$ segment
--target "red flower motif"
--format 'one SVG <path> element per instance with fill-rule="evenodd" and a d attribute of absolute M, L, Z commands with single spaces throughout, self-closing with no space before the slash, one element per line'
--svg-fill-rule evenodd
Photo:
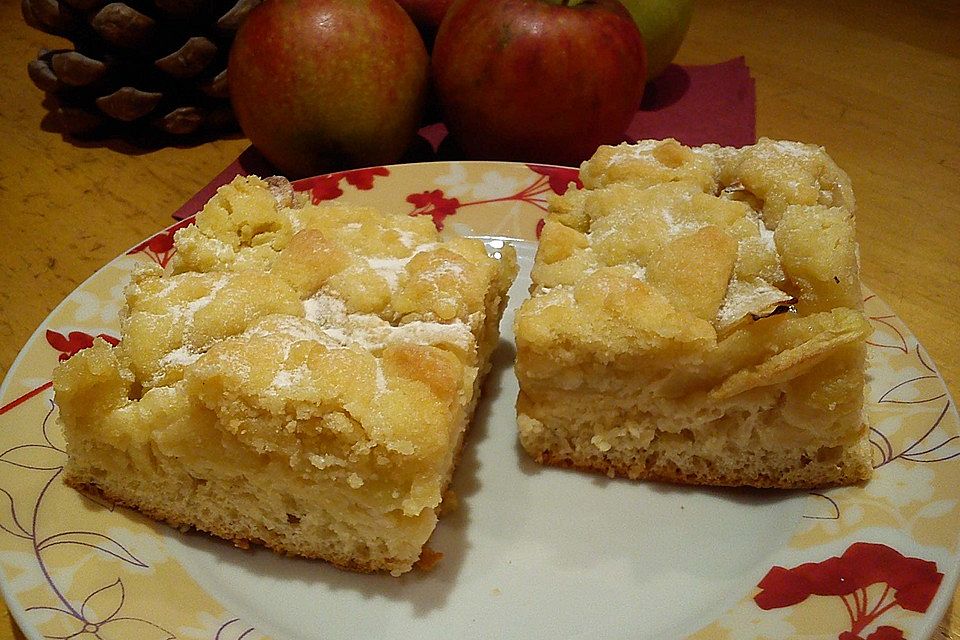
<path fill-rule="evenodd" d="M 535 229 L 535 234 L 537 239 L 539 240 L 541 236 L 543 229 L 545 225 L 545 219 L 541 218 L 537 223 Z"/>
<path fill-rule="evenodd" d="M 157 254 L 168 252 L 173 246 L 173 234 L 169 232 L 166 233 L 158 234 L 151 238 L 147 243 L 147 249 Z"/>
<path fill-rule="evenodd" d="M 340 173 L 347 183 L 359 190 L 369 190 L 373 188 L 374 183 L 376 176 L 388 176 L 390 172 L 387 168 L 382 166 L 369 168 L 351 170 Z"/>
<path fill-rule="evenodd" d="M 322 201 L 337 199 L 344 193 L 339 184 L 342 180 L 359 190 L 369 190 L 373 188 L 376 176 L 386 176 L 390 174 L 389 169 L 383 166 L 351 170 L 323 175 L 298 181 L 293 186 L 299 191 L 311 191 L 312 201 L 315 205 Z"/>
<path fill-rule="evenodd" d="M 934 562 L 905 556 L 886 545 L 860 542 L 852 544 L 840 557 L 831 557 L 819 563 L 806 563 L 790 569 L 774 566 L 758 584 L 761 591 L 753 599 L 761 609 L 767 610 L 795 605 L 812 596 L 834 596 L 842 599 L 850 617 L 851 629 L 840 634 L 839 640 L 863 640 L 858 634 L 878 617 L 894 606 L 921 613 L 927 610 L 943 578 Z M 868 636 L 866 640 L 903 640 L 902 632 L 895 627 L 883 626 Z M 886 588 L 877 603 L 868 610 L 867 587 L 877 583 L 886 584 Z M 892 600 L 886 600 L 892 591 Z"/>
<path fill-rule="evenodd" d="M 154 235 L 130 250 L 127 254 L 131 255 L 142 252 L 162 267 L 165 267 L 175 252 L 174 243 L 174 235 L 179 230 L 194 223 L 196 216 L 189 216 L 170 227 Z"/>
<path fill-rule="evenodd" d="M 442 230 L 444 226 L 444 219 L 448 216 L 455 214 L 461 203 L 457 198 L 447 198 L 442 190 L 437 189 L 407 196 L 406 201 L 414 205 L 414 210 L 408 215 L 412 216 L 423 215 L 430 215 L 438 231 Z"/>
<path fill-rule="evenodd" d="M 45 334 L 48 344 L 56 350 L 60 352 L 58 359 L 62 362 L 68 359 L 80 351 L 93 346 L 94 341 L 94 337 L 84 332 L 76 331 L 69 332 L 66 336 L 58 332 L 48 329 Z M 103 339 L 114 347 L 119 343 L 119 339 L 108 334 L 101 333 L 96 336 Z"/>
<path fill-rule="evenodd" d="M 545 165 L 528 164 L 527 167 L 535 173 L 545 176 L 549 179 L 549 184 L 552 191 L 559 195 L 563 195 L 568 188 L 571 182 L 576 184 L 577 188 L 582 188 L 583 186 L 579 176 L 579 170 L 574 168 Z"/>
<path fill-rule="evenodd" d="M 903 632 L 899 629 L 891 626 L 880 626 L 872 633 L 868 635 L 865 639 L 858 635 L 849 631 L 844 631 L 839 635 L 838 640 L 904 640 Z"/>
<path fill-rule="evenodd" d="M 339 186 L 340 180 L 340 176 L 336 174 L 330 174 L 332 175 L 320 176 L 311 180 L 310 190 L 313 204 L 323 201 L 336 199 L 341 196 L 343 192 Z"/>

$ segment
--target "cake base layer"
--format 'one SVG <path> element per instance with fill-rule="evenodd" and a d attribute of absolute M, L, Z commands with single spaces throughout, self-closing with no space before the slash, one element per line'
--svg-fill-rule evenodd
<path fill-rule="evenodd" d="M 420 557 L 422 547 L 433 531 L 437 518 L 433 510 L 425 510 L 416 518 L 359 509 L 348 494 L 335 495 L 328 488 L 315 491 L 316 503 L 299 504 L 292 510 L 287 497 L 296 492 L 269 473 L 256 477 L 193 478 L 186 468 L 169 465 L 160 473 L 148 476 L 138 471 L 100 464 L 96 467 L 67 466 L 64 479 L 66 484 L 89 495 L 101 497 L 117 505 L 137 510 L 148 517 L 182 530 L 196 529 L 228 541 L 238 548 L 260 545 L 282 554 L 327 561 L 342 569 L 361 572 L 387 571 L 408 572 Z M 92 444 L 83 454 L 85 458 L 103 461 L 111 457 L 118 460 L 115 452 Z M 354 518 L 347 524 L 340 515 L 347 510 L 353 511 Z M 308 512 L 301 516 L 289 511 Z"/>
<path fill-rule="evenodd" d="M 163 428 L 153 429 L 154 443 L 143 442 L 134 453 L 117 449 L 100 435 L 68 428 L 68 460 L 64 470 L 64 482 L 78 491 L 136 511 L 184 531 L 194 529 L 219 537 L 244 550 L 256 544 L 285 555 L 324 560 L 343 570 L 368 573 L 384 571 L 397 575 L 410 571 L 427 552 L 431 564 L 440 556 L 424 547 L 436 526 L 443 503 L 410 517 L 401 508 L 384 511 L 381 505 L 362 503 L 355 489 L 336 482 L 315 484 L 291 474 L 287 461 L 256 454 L 231 442 L 223 442 L 226 458 L 235 458 L 235 465 L 211 465 L 208 458 L 191 463 L 188 457 L 156 451 L 156 440 L 164 441 Z M 441 495 L 445 494 L 460 458 L 468 427 L 474 415 L 499 337 L 498 322 L 507 303 L 507 296 L 491 295 L 490 308 L 478 354 L 484 364 L 475 379 L 470 402 L 463 410 Z M 197 446 L 207 440 L 207 420 L 194 420 Z M 167 421 L 177 423 L 187 413 L 173 406 Z M 87 355 L 92 359 L 104 345 L 99 344 Z"/>
<path fill-rule="evenodd" d="M 708 456 L 691 443 L 684 443 L 683 435 L 673 434 L 648 435 L 650 443 L 642 448 L 621 447 L 604 452 L 588 444 L 577 446 L 571 445 L 571 440 L 558 437 L 557 432 L 545 429 L 539 421 L 521 414 L 518 420 L 521 432 L 520 441 L 525 450 L 536 462 L 560 467 L 599 472 L 608 476 L 679 484 L 788 489 L 805 489 L 854 484 L 869 479 L 871 473 L 869 444 L 861 441 L 849 448 L 836 450 L 826 449 L 783 448 L 772 450 L 726 446 L 722 455 Z"/>
<path fill-rule="evenodd" d="M 121 342 L 113 348 L 101 340 L 64 362 L 53 375 L 68 459 L 63 473 L 66 483 L 180 528 L 196 528 L 245 547 L 256 543 L 285 554 L 326 560 L 343 569 L 401 574 L 417 563 L 434 528 L 499 338 L 499 323 L 516 270 L 515 252 L 506 246 L 492 258 L 478 239 L 442 238 L 430 219 L 385 215 L 371 209 L 333 205 L 311 205 L 285 182 L 247 177 L 220 189 L 191 226 L 176 233 L 174 261 L 164 269 L 144 265 L 133 272 L 121 313 Z"/>
<path fill-rule="evenodd" d="M 519 439 L 537 461 L 633 478 L 706 485 L 806 488 L 859 483 L 872 475 L 871 452 L 864 412 L 866 340 L 873 328 L 863 313 L 855 229 L 855 201 L 848 177 L 820 147 L 762 138 L 756 145 L 737 149 L 709 145 L 690 149 L 673 140 L 652 140 L 601 148 L 579 170 L 582 185 L 550 200 L 531 277 L 531 294 L 516 314 Z"/>

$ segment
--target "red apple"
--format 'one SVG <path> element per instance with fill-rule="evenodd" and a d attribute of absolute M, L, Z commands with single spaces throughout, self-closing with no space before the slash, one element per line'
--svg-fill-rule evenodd
<path fill-rule="evenodd" d="M 575 165 L 590 156 L 599 145 L 618 142 L 639 106 L 646 77 L 646 58 L 642 38 L 628 11 L 617 0 L 461 0 L 453 5 L 442 23 L 434 46 L 432 64 L 435 85 L 448 129 L 469 157 Z"/>
<path fill-rule="evenodd" d="M 454 0 L 395 0 L 409 14 L 421 33 L 428 49 L 431 47 L 440 24 L 443 18 Z"/>
<path fill-rule="evenodd" d="M 231 99 L 240 127 L 264 156 L 290 176 L 303 176 L 346 167 L 383 164 L 397 161 L 412 141 L 419 123 L 427 88 L 429 63 L 424 44 L 409 16 L 392 0 L 266 0 L 249 13 L 237 34 L 230 53 L 228 72 Z"/>

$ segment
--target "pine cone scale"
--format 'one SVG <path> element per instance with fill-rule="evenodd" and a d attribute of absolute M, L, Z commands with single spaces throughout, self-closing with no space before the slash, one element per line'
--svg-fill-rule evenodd
<path fill-rule="evenodd" d="M 219 29 L 230 32 L 235 32 L 249 12 L 261 2 L 261 0 L 238 0 L 235 5 L 220 18 L 216 24 Z"/>
<path fill-rule="evenodd" d="M 229 95 L 229 88 L 227 78 L 227 71 L 224 69 L 212 79 L 200 85 L 200 90 L 206 95 L 215 98 L 228 99 Z"/>
<path fill-rule="evenodd" d="M 57 90 L 60 85 L 56 75 L 51 67 L 45 60 L 39 58 L 32 61 L 28 64 L 28 75 L 33 82 L 38 88 L 47 93 L 51 93 Z"/>
<path fill-rule="evenodd" d="M 194 107 L 181 107 L 171 112 L 159 119 L 158 126 L 169 133 L 177 135 L 185 135 L 195 132 L 202 123 L 203 119 L 203 113 L 198 109 Z"/>
<path fill-rule="evenodd" d="M 119 135 L 141 139 L 152 132 L 177 137 L 212 134 L 237 128 L 229 102 L 226 68 L 229 49 L 236 29 L 259 0 L 22 0 L 22 12 L 27 23 L 40 30 L 68 37 L 74 43 L 73 50 L 42 51 L 26 66 L 31 81 L 51 98 L 49 106 L 65 133 Z"/>
<path fill-rule="evenodd" d="M 75 14 L 68 5 L 62 4 L 56 0 L 21 0 L 21 12 L 27 24 L 39 30 L 56 35 L 65 35 L 73 30 L 77 22 Z"/>
<path fill-rule="evenodd" d="M 159 93 L 142 91 L 130 86 L 123 87 L 108 95 L 96 99 L 96 104 L 105 114 L 122 121 L 129 122 L 150 114 L 156 108 L 163 96 Z"/>
<path fill-rule="evenodd" d="M 156 66 L 169 75 L 176 78 L 189 78 L 199 75 L 215 58 L 218 52 L 217 46 L 207 38 L 201 37 L 192 37 L 177 51 L 156 61 Z"/>
<path fill-rule="evenodd" d="M 122 48 L 131 48 L 145 45 L 152 40 L 155 23 L 153 19 L 122 3 L 116 2 L 106 5 L 96 13 L 91 21 L 91 26 L 108 42 Z"/>
<path fill-rule="evenodd" d="M 107 73 L 107 66 L 104 62 L 88 57 L 73 50 L 52 55 L 51 60 L 51 67 L 58 80 L 68 85 L 75 86 L 84 86 L 92 84 L 100 80 Z"/>

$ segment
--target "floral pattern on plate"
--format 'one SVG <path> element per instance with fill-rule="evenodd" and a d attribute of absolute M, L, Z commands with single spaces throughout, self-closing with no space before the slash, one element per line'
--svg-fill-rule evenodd
<path fill-rule="evenodd" d="M 868 293 L 864 306 L 877 331 L 870 340 L 871 376 L 868 399 L 876 475 L 866 486 L 834 489 L 796 496 L 801 504 L 783 544 L 751 560 L 739 581 L 724 587 L 731 597 L 717 600 L 702 613 L 667 628 L 676 637 L 706 638 L 829 637 L 844 640 L 890 640 L 928 636 L 942 616 L 955 585 L 960 521 L 960 430 L 956 410 L 928 355 L 892 311 L 876 296 Z M 128 511 L 83 496 L 63 486 L 60 477 L 65 456 L 50 387 L 51 369 L 100 337 L 115 344 L 121 291 L 134 266 L 146 260 L 165 266 L 174 253 L 173 234 L 191 218 L 155 234 L 100 270 L 53 312 L 28 342 L 0 389 L 0 579 L 7 600 L 29 638 L 253 640 L 264 637 L 252 611 L 234 609 L 227 599 L 200 584 L 171 547 L 175 532 Z M 535 240 L 542 225 L 548 195 L 577 183 L 576 169 L 490 162 L 461 162 L 377 167 L 310 178 L 295 185 L 318 202 L 336 201 L 368 205 L 399 214 L 430 216 L 439 229 L 507 239 Z M 765 499 L 752 494 L 720 505 L 733 514 Z M 489 586 L 490 601 L 517 592 L 510 583 Z M 624 612 L 623 630 L 635 624 L 640 637 L 646 628 L 635 612 Z M 601 491 L 633 491 L 632 485 L 597 483 Z M 680 492 L 672 501 L 682 503 L 697 494 Z M 473 569 L 468 562 L 458 570 L 468 576 Z M 496 400 L 512 406 L 512 397 Z M 430 581 L 431 573 L 414 579 Z"/>

